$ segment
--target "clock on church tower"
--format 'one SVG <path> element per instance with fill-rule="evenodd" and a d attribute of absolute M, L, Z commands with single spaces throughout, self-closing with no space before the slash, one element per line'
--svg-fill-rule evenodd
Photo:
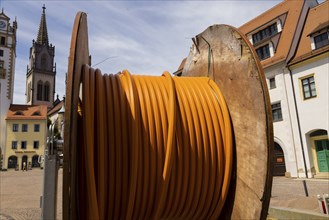
<path fill-rule="evenodd" d="M 7 21 L 2 20 L 0 20 L 0 29 L 5 29 L 7 25 L 6 22 Z"/>

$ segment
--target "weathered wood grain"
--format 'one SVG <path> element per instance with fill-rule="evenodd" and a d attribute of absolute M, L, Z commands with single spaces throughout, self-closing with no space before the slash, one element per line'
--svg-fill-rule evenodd
<path fill-rule="evenodd" d="M 234 130 L 235 138 L 235 153 L 234 170 L 229 195 L 222 213 L 222 217 L 226 219 L 266 219 L 270 200 L 272 181 L 272 163 L 273 133 L 270 104 L 264 73 L 253 49 L 248 40 L 235 28 L 225 25 L 215 25 L 209 27 L 203 32 L 196 36 L 187 58 L 182 72 L 182 76 L 208 76 L 214 80 L 222 91 L 228 105 Z"/>
<path fill-rule="evenodd" d="M 76 16 L 72 32 L 69 60 L 67 81 L 66 88 L 65 114 L 64 131 L 64 147 L 63 170 L 63 219 L 77 219 L 77 208 L 76 204 L 77 200 L 76 188 L 77 184 L 77 168 L 76 166 L 77 162 L 76 157 L 77 159 L 78 139 L 78 109 L 80 85 L 81 80 L 82 66 L 84 64 L 89 64 L 88 32 L 87 23 L 87 15 L 82 12 L 78 12 Z"/>

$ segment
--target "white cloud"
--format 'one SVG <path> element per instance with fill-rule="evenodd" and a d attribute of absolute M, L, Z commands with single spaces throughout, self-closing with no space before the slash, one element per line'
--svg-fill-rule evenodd
<path fill-rule="evenodd" d="M 104 72 L 115 73 L 124 69 L 128 69 L 133 73 L 159 75 L 166 70 L 174 73 L 181 61 L 187 54 L 192 43 L 190 38 L 200 33 L 212 24 L 225 23 L 235 26 L 239 26 L 280 2 L 278 1 L 135 1 L 22 1 L 1 0 L 0 7 L 4 8 L 5 13 L 13 20 L 17 16 L 18 26 L 18 35 L 14 103 L 25 103 L 25 85 L 26 67 L 29 61 L 29 49 L 32 44 L 32 40 L 36 38 L 41 16 L 43 2 L 47 6 L 46 12 L 49 41 L 54 45 L 56 50 L 55 61 L 57 66 L 56 91 L 62 97 L 65 93 L 65 76 L 67 69 L 72 27 L 76 13 L 81 10 L 87 13 L 88 19 L 90 53 L 94 64 L 107 58 L 113 57 L 96 66 Z"/>

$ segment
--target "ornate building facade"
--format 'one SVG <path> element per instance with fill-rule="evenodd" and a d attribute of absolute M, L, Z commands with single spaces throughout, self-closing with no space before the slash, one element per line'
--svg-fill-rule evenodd
<path fill-rule="evenodd" d="M 5 120 L 9 107 L 13 100 L 14 82 L 15 70 L 16 48 L 16 36 L 17 24 L 16 19 L 11 25 L 10 19 L 2 10 L 0 14 L 0 153 L 2 158 L 5 153 L 6 133 L 6 122 Z M 0 168 L 2 168 L 1 164 Z"/>

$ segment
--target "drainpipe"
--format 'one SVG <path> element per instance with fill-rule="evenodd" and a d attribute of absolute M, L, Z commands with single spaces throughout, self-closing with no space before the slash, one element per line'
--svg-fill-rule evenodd
<path fill-rule="evenodd" d="M 304 166 L 306 177 L 307 179 L 308 177 L 308 173 L 306 164 L 306 160 L 305 156 L 303 140 L 302 139 L 302 135 L 300 122 L 298 109 L 296 99 L 295 90 L 293 82 L 293 79 L 292 72 L 289 66 L 287 64 L 287 68 L 289 72 L 292 88 L 293 96 L 295 104 L 295 108 L 297 121 L 299 136 L 300 141 L 301 145 L 303 160 Z"/>

